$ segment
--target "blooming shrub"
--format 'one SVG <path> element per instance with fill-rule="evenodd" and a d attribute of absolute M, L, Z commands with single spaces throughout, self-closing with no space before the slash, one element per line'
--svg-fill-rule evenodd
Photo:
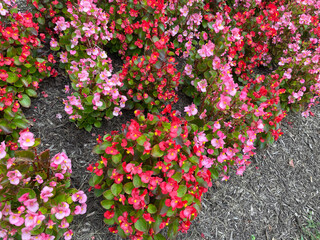
<path fill-rule="evenodd" d="M 127 107 L 135 107 L 135 109 L 147 109 L 151 112 L 159 112 L 161 104 L 167 104 L 171 102 L 177 102 L 178 100 L 177 94 L 175 90 L 179 86 L 180 74 L 176 68 L 176 59 L 167 55 L 168 48 L 167 50 L 166 44 L 169 39 L 165 37 L 161 38 L 153 37 L 152 40 L 154 42 L 149 49 L 152 53 L 150 55 L 127 57 L 125 64 L 119 74 L 119 76 L 124 85 L 120 90 L 126 93 L 128 99 L 127 103 Z"/>
<path fill-rule="evenodd" d="M 70 187 L 71 161 L 65 153 L 59 153 L 50 159 L 49 150 L 43 152 L 38 154 L 36 148 L 40 143 L 40 139 L 35 139 L 33 134 L 26 129 L 21 132 L 18 140 L 19 146 L 24 150 L 17 150 L 10 154 L 8 152 L 8 147 L 5 141 L 1 142 L 0 149 L 0 237 L 3 239 L 58 239 L 63 236 L 66 240 L 71 239 L 73 233 L 69 226 L 75 215 L 84 214 L 86 211 L 86 196 L 83 191 L 79 191 Z"/>
<path fill-rule="evenodd" d="M 95 149 L 96 153 L 100 154 L 99 162 L 89 166 L 88 170 L 92 172 L 92 177 L 89 182 L 95 189 L 96 196 L 103 195 L 104 199 L 100 204 L 107 210 L 104 215 L 106 225 L 116 225 L 108 230 L 118 233 L 122 237 L 129 237 L 133 239 L 149 236 L 162 239 L 159 231 L 168 225 L 168 237 L 172 238 L 180 231 L 184 232 L 188 230 L 192 220 L 196 217 L 200 210 L 201 204 L 201 197 L 211 185 L 211 174 L 208 169 L 200 165 L 200 155 L 195 152 L 195 147 L 188 139 L 191 129 L 185 120 L 175 116 L 175 111 L 168 117 L 161 115 L 149 114 L 145 116 L 138 109 L 135 113 L 136 118 L 123 127 L 122 133 L 115 132 L 111 135 L 105 135 L 103 139 Z M 170 107 L 166 107 L 163 113 L 169 112 Z"/>
<path fill-rule="evenodd" d="M 6 4 L 12 4 L 9 0 L 8 3 L 1 3 L 2 10 L 0 16 L 0 97 L 0 140 L 16 141 L 18 137 L 19 129 L 23 129 L 28 126 L 28 122 L 21 111 L 20 106 L 25 107 L 30 107 L 31 102 L 30 97 L 37 97 L 36 90 L 44 77 L 52 76 L 56 76 L 57 72 L 52 68 L 53 56 L 45 57 L 35 56 L 42 47 L 41 41 L 38 35 L 38 24 L 33 21 L 33 16 L 30 12 L 21 13 L 17 13 L 17 7 Z M 16 146 L 14 142 L 10 148 L 15 150 Z"/>

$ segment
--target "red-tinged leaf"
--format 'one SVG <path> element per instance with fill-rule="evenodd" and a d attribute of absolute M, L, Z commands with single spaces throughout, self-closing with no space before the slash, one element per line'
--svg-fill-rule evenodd
<path fill-rule="evenodd" d="M 169 224 L 168 235 L 168 239 L 170 240 L 174 240 L 176 237 L 178 232 L 179 224 L 179 220 L 178 218 L 174 218 L 170 220 Z"/>
<path fill-rule="evenodd" d="M 49 160 L 50 156 L 50 150 L 48 149 L 46 150 L 42 152 L 41 152 L 39 156 L 42 162 L 47 162 Z"/>

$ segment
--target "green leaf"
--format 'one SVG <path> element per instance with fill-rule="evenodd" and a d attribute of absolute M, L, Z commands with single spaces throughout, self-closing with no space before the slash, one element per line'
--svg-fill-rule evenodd
<path fill-rule="evenodd" d="M 137 230 L 144 232 L 144 233 L 148 231 L 148 225 L 146 221 L 147 220 L 142 219 L 144 218 L 139 218 L 134 225 Z"/>
<path fill-rule="evenodd" d="M 212 179 L 215 180 L 213 179 L 218 179 L 219 177 L 219 173 L 217 169 L 215 168 L 210 168 L 210 171 L 212 175 Z"/>
<path fill-rule="evenodd" d="M 124 190 L 127 194 L 131 194 L 132 190 L 134 187 L 133 183 L 131 182 L 129 182 L 125 184 L 123 188 Z"/>
<path fill-rule="evenodd" d="M 122 154 L 120 152 L 119 154 L 113 155 L 112 156 L 112 160 L 115 164 L 119 164 L 121 162 L 122 158 Z"/>
<path fill-rule="evenodd" d="M 15 158 L 23 160 L 26 160 L 30 162 L 33 162 L 35 158 L 35 154 L 31 151 L 23 150 L 18 150 L 20 151 L 15 151 L 14 156 L 15 154 Z"/>
<path fill-rule="evenodd" d="M 172 240 L 176 238 L 178 232 L 179 224 L 179 220 L 178 218 L 174 218 L 169 222 L 168 235 L 168 239 Z"/>
<path fill-rule="evenodd" d="M 66 202 L 66 195 L 65 194 L 61 194 L 57 196 L 54 198 L 54 201 L 58 204 L 63 203 L 61 202 Z"/>
<path fill-rule="evenodd" d="M 133 37 L 131 34 L 127 34 L 126 37 L 128 41 L 126 42 L 129 43 L 132 41 Z"/>
<path fill-rule="evenodd" d="M 42 25 L 46 24 L 45 23 L 45 19 L 42 17 L 38 17 L 40 18 L 37 18 L 38 23 L 40 23 Z"/>
<path fill-rule="evenodd" d="M 146 136 L 145 135 L 141 135 L 138 139 L 137 137 L 137 143 L 142 146 L 144 145 L 142 144 L 144 144 L 146 140 Z"/>
<path fill-rule="evenodd" d="M 37 92 L 33 89 L 28 88 L 27 90 L 26 88 L 26 94 L 30 97 L 37 97 Z"/>
<path fill-rule="evenodd" d="M 185 185 L 180 185 L 177 191 L 177 196 L 181 198 L 186 194 L 187 190 L 187 186 Z"/>
<path fill-rule="evenodd" d="M 149 204 L 147 209 L 148 213 L 153 214 L 157 212 L 157 209 L 155 205 L 151 204 Z"/>
<path fill-rule="evenodd" d="M 29 126 L 29 122 L 25 119 L 17 119 L 12 122 L 19 128 L 24 129 L 28 127 Z"/>
<path fill-rule="evenodd" d="M 152 156 L 157 158 L 158 157 L 162 157 L 164 153 L 164 152 L 160 150 L 159 144 L 155 145 L 152 149 L 151 154 Z"/>
<path fill-rule="evenodd" d="M 107 209 L 107 210 L 111 208 L 111 206 L 115 205 L 114 204 L 114 201 L 110 200 L 105 200 L 101 201 L 101 204 L 103 208 Z"/>
<path fill-rule="evenodd" d="M 12 72 L 10 72 L 6 73 L 8 74 L 7 82 L 12 84 L 16 82 L 19 78 L 18 78 L 17 74 L 16 74 Z"/>
<path fill-rule="evenodd" d="M 177 172 L 171 177 L 179 183 L 181 181 L 182 177 L 182 173 L 181 172 Z"/>
<path fill-rule="evenodd" d="M 29 108 L 31 104 L 31 100 L 28 95 L 24 94 L 22 94 L 22 98 L 18 100 L 20 101 L 19 102 L 21 105 L 22 106 L 26 108 Z"/>
<path fill-rule="evenodd" d="M 114 196 L 118 196 L 122 191 L 123 187 L 123 184 L 122 183 L 118 184 L 114 183 L 111 187 L 111 192 L 112 192 Z"/>
<path fill-rule="evenodd" d="M 198 157 L 194 155 L 195 156 L 190 157 L 189 160 L 191 162 L 195 164 L 198 164 L 199 162 L 199 158 Z"/>
<path fill-rule="evenodd" d="M 142 184 L 141 179 L 136 173 L 133 178 L 133 183 L 134 187 L 139 188 L 141 185 Z"/>
<path fill-rule="evenodd" d="M 107 190 L 104 192 L 103 191 L 103 195 L 107 200 L 111 200 L 114 199 L 114 196 L 111 190 L 109 189 Z"/>
<path fill-rule="evenodd" d="M 154 236 L 154 240 L 166 240 L 166 238 L 160 233 L 159 233 Z"/>

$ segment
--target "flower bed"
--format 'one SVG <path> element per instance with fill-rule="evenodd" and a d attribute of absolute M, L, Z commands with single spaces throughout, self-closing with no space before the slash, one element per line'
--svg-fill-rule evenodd
<path fill-rule="evenodd" d="M 24 148 L 24 141 L 16 142 L 25 132 L 19 130 L 26 128 L 28 124 L 19 108 L 19 103 L 25 107 L 30 106 L 30 96 L 36 96 L 36 89 L 43 76 L 56 75 L 49 64 L 55 62 L 52 55 L 47 56 L 47 61 L 36 56 L 41 40 L 49 40 L 51 51 L 59 51 L 59 67 L 64 68 L 72 83 L 71 95 L 64 101 L 66 114 L 79 127 L 91 132 L 92 126 L 100 127 L 102 118 L 109 119 L 121 115 L 121 109 L 135 109 L 136 117 L 123 127 L 122 132 L 114 132 L 99 139 L 95 150 L 100 156 L 99 160 L 88 168 L 92 173 L 91 186 L 95 188 L 95 194 L 106 198 L 101 203 L 106 210 L 105 223 L 113 226 L 109 229 L 123 237 L 153 239 L 164 239 L 160 231 L 165 225 L 169 225 L 168 238 L 174 238 L 178 231 L 187 231 L 191 223 L 200 210 L 202 193 L 206 192 L 213 179 L 228 180 L 232 171 L 241 176 L 248 165 L 256 147 L 264 147 L 281 137 L 280 123 L 289 110 L 302 111 L 304 116 L 313 115 L 309 108 L 316 103 L 319 93 L 319 62 L 320 50 L 318 40 L 320 34 L 318 17 L 320 5 L 317 1 L 240 1 L 144 1 L 109 1 L 101 2 L 88 0 L 52 2 L 34 1 L 35 13 L 18 13 L 13 6 L 9 12 L 7 5 L 14 4 L 8 1 L 1 12 L 12 23 L 2 22 L 1 37 L 8 42 L 2 48 L 3 63 L 0 76 L 3 83 L 1 104 L 3 112 L 0 124 L 4 147 L 10 147 L 9 155 L 13 155 L 18 146 Z M 176 102 L 179 88 L 193 99 L 193 103 L 185 108 L 186 117 L 171 109 L 171 104 Z M 122 69 L 115 73 L 107 51 L 117 52 L 124 60 Z M 270 75 L 252 74 L 257 67 L 273 68 L 278 65 Z M 176 66 L 177 58 L 184 58 L 186 63 L 181 71 Z M 32 21 L 33 16 L 37 17 L 41 27 Z M 49 234 L 43 229 L 36 234 Z M 41 13 L 49 13 L 49 17 L 43 18 Z M 21 229 L 14 234 L 22 235 Z"/>

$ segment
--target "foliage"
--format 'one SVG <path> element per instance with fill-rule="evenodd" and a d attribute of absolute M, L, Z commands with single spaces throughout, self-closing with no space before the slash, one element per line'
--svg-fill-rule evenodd
<path fill-rule="evenodd" d="M 33 16 L 30 12 L 23 13 L 17 12 L 17 8 L 13 6 L 9 7 L 4 2 L 2 6 L 3 10 L 0 16 L 0 82 L 0 95 L 1 99 L 0 106 L 0 140 L 12 141 L 11 149 L 15 149 L 18 136 L 19 130 L 26 128 L 29 124 L 21 110 L 21 106 L 27 108 L 31 106 L 31 101 L 30 97 L 37 97 L 36 90 L 44 77 L 52 76 L 56 76 L 57 72 L 51 67 L 54 60 L 52 55 L 44 56 L 40 55 L 42 46 L 41 41 L 42 37 L 38 33 L 38 24 L 33 21 Z"/>
<path fill-rule="evenodd" d="M 137 238 L 142 237 L 161 238 L 160 230 L 169 224 L 168 236 L 171 240 L 175 237 L 178 231 L 184 232 L 188 230 L 192 220 L 196 217 L 200 210 L 201 204 L 201 197 L 211 185 L 211 172 L 199 164 L 201 157 L 195 150 L 195 146 L 188 140 L 188 136 L 191 132 L 191 128 L 185 120 L 175 116 L 175 111 L 168 116 L 150 114 L 146 116 L 136 109 L 136 119 L 132 119 L 123 129 L 121 133 L 115 132 L 111 135 L 107 134 L 95 149 L 96 153 L 100 154 L 100 159 L 94 166 L 90 165 L 88 169 L 92 172 L 92 177 L 89 182 L 95 189 L 95 196 L 103 195 L 104 199 L 100 204 L 106 209 L 105 216 L 105 224 L 117 226 L 109 229 L 123 237 Z M 169 112 L 170 108 L 166 108 L 163 113 Z"/>
<path fill-rule="evenodd" d="M 86 196 L 84 192 L 70 187 L 71 161 L 65 153 L 59 153 L 50 159 L 49 150 L 47 150 L 38 154 L 36 148 L 40 143 L 40 139 L 35 139 L 33 134 L 26 129 L 21 132 L 18 141 L 20 147 L 24 150 L 17 150 L 9 154 L 6 142 L 2 142 L 0 148 L 0 237 L 3 239 L 11 238 L 18 239 L 29 239 L 33 238 L 48 239 L 58 239 L 63 236 L 66 240 L 71 239 L 72 233 L 68 225 L 72 222 L 74 215 L 83 214 L 86 212 Z"/>

